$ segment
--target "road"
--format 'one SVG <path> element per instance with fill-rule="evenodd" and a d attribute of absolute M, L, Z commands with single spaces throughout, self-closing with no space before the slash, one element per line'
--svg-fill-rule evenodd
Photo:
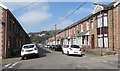
<path fill-rule="evenodd" d="M 81 57 L 82 56 L 68 56 L 61 53 L 61 52 L 49 50 L 50 49 L 40 48 L 39 49 L 39 53 L 40 57 L 38 58 L 31 58 L 24 60 L 20 60 L 19 58 L 19 60 L 15 62 L 9 63 L 3 66 L 4 69 L 118 69 L 118 58 L 117 56 L 113 56 L 99 57 L 93 57 L 87 56 L 85 55 Z"/>

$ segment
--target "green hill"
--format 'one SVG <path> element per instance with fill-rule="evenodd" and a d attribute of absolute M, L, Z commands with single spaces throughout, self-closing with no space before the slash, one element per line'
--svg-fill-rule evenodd
<path fill-rule="evenodd" d="M 51 36 L 55 34 L 55 30 L 52 30 L 48 31 L 35 32 L 28 33 L 29 36 L 32 42 L 44 44 L 46 40 L 47 40 L 49 36 Z M 60 31 L 62 30 L 56 30 L 56 33 Z"/>

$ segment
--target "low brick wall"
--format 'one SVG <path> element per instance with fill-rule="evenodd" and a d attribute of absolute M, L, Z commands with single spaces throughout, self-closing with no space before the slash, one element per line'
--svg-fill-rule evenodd
<path fill-rule="evenodd" d="M 116 53 L 116 51 L 112 51 L 108 49 L 103 48 L 101 49 L 99 48 L 95 49 L 91 49 L 87 47 L 83 49 L 85 49 L 85 54 L 87 54 L 95 56 L 108 55 L 115 55 Z"/>

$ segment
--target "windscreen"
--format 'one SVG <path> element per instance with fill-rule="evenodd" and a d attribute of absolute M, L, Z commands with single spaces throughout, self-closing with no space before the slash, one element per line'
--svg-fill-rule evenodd
<path fill-rule="evenodd" d="M 75 45 L 71 45 L 71 48 L 81 48 L 79 46 Z"/>
<path fill-rule="evenodd" d="M 28 46 L 24 46 L 24 48 L 33 48 L 35 46 L 33 45 L 26 45 Z"/>

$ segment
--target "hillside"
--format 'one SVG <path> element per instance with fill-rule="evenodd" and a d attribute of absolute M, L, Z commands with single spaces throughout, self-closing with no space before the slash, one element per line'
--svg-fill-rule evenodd
<path fill-rule="evenodd" d="M 44 44 L 45 42 L 48 38 L 50 36 L 55 34 L 55 30 L 52 30 L 48 31 L 35 32 L 28 33 L 29 36 L 32 42 L 39 43 L 40 43 Z M 56 33 L 60 31 L 62 30 L 56 30 Z"/>

